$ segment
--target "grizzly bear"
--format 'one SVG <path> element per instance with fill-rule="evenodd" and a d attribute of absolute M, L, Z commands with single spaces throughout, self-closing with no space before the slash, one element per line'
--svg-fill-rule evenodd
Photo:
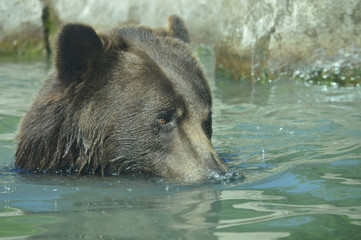
<path fill-rule="evenodd" d="M 167 28 L 150 28 L 142 26 L 122 26 L 103 33 L 98 33 L 90 26 L 79 24 L 66 24 L 61 29 L 56 42 L 54 69 L 44 82 L 37 96 L 21 122 L 18 133 L 18 144 L 15 156 L 15 167 L 36 171 L 70 172 L 97 174 L 113 174 L 142 173 L 180 181 L 191 182 L 201 181 L 219 176 L 231 176 L 229 168 L 217 155 L 211 142 L 212 128 L 212 103 L 210 90 L 200 65 L 190 48 L 188 31 L 183 20 L 177 16 L 169 16 Z"/>

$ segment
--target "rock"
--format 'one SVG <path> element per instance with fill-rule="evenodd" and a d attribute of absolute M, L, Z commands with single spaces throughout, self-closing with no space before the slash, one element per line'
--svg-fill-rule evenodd
<path fill-rule="evenodd" d="M 194 0 L 181 0 L 177 1 L 165 0 L 121 0 L 109 0 L 105 3 L 97 0 L 43 0 L 46 6 L 60 23 L 71 22 L 86 23 L 95 27 L 100 30 L 126 23 L 144 24 L 152 27 L 164 25 L 165 19 L 172 14 L 177 14 L 183 17 L 187 24 L 192 42 L 196 46 L 201 43 L 209 45 L 216 51 L 217 65 L 232 71 L 235 79 L 244 76 L 255 79 L 263 76 L 268 77 L 271 72 L 291 72 L 297 70 L 306 71 L 310 69 L 330 69 L 355 68 L 361 66 L 361 0 L 300 0 L 296 1 L 280 0 L 261 0 L 257 1 L 249 0 L 222 0 L 216 1 Z M 41 27 L 42 5 L 40 0 L 6 1 L 2 0 L 0 10 L 0 37 L 9 29 L 16 32 L 16 36 L 21 36 L 25 25 L 25 36 L 43 38 Z M 17 37 L 6 37 L 10 43 L 21 38 Z M 10 20 L 10 16 L 15 18 L 21 16 L 13 24 Z"/>
<path fill-rule="evenodd" d="M 175 1 L 156 0 L 150 1 L 143 0 L 135 1 L 128 0 L 118 1 L 112 0 L 104 4 L 94 0 L 81 0 L 76 2 L 69 0 L 58 1 L 50 0 L 51 5 L 61 21 L 74 21 L 86 23 L 103 28 L 127 22 L 144 24 L 152 26 L 163 25 L 165 18 L 171 14 L 178 14 L 184 18 L 187 23 L 191 37 L 194 43 L 205 43 L 214 47 L 217 55 L 217 65 L 221 65 L 239 74 L 255 78 L 266 71 L 289 71 L 293 69 L 306 69 L 316 65 L 321 68 L 340 67 L 347 64 L 360 65 L 361 43 L 361 0 L 330 1 L 308 0 L 291 1 L 285 0 L 265 0 L 255 1 L 251 0 L 241 1 L 236 0 L 220 1 L 185 0 Z"/>
<path fill-rule="evenodd" d="M 228 16 L 224 21 L 222 35 L 216 45 L 217 62 L 231 69 L 241 69 L 241 72 L 255 77 L 267 70 L 272 71 L 288 71 L 296 69 L 307 70 L 316 66 L 320 68 L 338 68 L 348 65 L 359 66 L 361 53 L 361 1 L 353 0 L 339 1 L 335 0 L 327 1 L 305 0 L 291 1 L 273 0 L 269 1 L 228 1 L 229 6 L 224 6 L 222 16 Z"/>
<path fill-rule="evenodd" d="M 9 54 L 22 54 L 32 52 L 40 52 L 45 49 L 46 44 L 44 38 L 44 33 L 42 17 L 44 5 L 40 0 L 0 0 L 0 55 Z"/>

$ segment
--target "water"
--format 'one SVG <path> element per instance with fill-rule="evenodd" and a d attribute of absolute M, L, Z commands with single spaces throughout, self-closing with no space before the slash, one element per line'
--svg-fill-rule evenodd
<path fill-rule="evenodd" d="M 11 170 L 15 145 L 15 133 L 19 122 L 49 69 L 48 62 L 26 62 L 0 61 L 0 238 L 63 239 L 263 239 L 361 239 L 361 88 L 340 88 L 311 85 L 281 77 L 272 83 L 252 86 L 219 79 L 214 82 L 212 64 L 206 62 L 214 99 L 214 133 L 213 142 L 218 153 L 235 169 L 239 170 L 246 179 L 239 178 L 232 182 L 185 185 L 159 180 L 150 180 L 115 177 L 44 175 L 22 175 Z"/>

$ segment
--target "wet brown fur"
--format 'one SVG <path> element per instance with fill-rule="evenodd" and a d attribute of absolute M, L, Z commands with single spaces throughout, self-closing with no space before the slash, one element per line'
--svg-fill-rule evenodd
<path fill-rule="evenodd" d="M 168 27 L 155 29 L 144 27 L 121 27 L 102 34 L 97 34 L 91 27 L 78 24 L 68 24 L 63 27 L 58 36 L 55 60 L 55 69 L 44 83 L 37 97 L 21 122 L 18 134 L 18 143 L 15 166 L 26 169 L 38 171 L 69 171 L 81 173 L 95 173 L 106 174 L 132 172 L 147 172 L 157 175 L 187 181 L 198 181 L 216 173 L 224 174 L 229 168 L 217 156 L 210 141 L 211 133 L 211 97 L 209 88 L 197 59 L 193 55 L 188 45 L 189 37 L 183 20 L 175 15 L 168 18 Z M 173 114 L 168 125 L 160 126 L 158 119 L 169 114 Z"/>

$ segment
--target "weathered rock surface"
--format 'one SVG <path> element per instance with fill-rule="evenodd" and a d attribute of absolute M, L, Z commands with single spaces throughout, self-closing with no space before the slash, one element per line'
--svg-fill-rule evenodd
<path fill-rule="evenodd" d="M 326 68 L 334 67 L 339 68 L 346 65 L 360 65 L 361 53 L 361 0 L 330 1 L 310 0 L 286 1 L 288 0 L 240 1 L 230 0 L 223 8 L 221 16 L 227 16 L 223 20 L 223 28 L 220 32 L 220 36 L 216 45 L 217 61 L 229 68 L 242 69 L 243 72 L 256 76 L 268 69 L 272 71 L 279 71 L 293 69 L 306 69 L 311 67 Z"/>
<path fill-rule="evenodd" d="M 295 69 L 324 68 L 341 68 L 345 66 L 352 67 L 361 65 L 361 0 L 299 0 L 295 1 L 283 0 L 240 0 L 209 1 L 203 0 L 180 0 L 176 1 L 168 0 L 124 0 L 120 1 L 114 0 L 105 1 L 89 0 L 43 0 L 45 7 L 46 5 L 61 23 L 70 22 L 79 22 L 92 25 L 99 29 L 103 29 L 125 23 L 138 23 L 153 26 L 165 25 L 167 16 L 173 14 L 178 14 L 185 19 L 194 44 L 204 43 L 212 46 L 216 53 L 217 59 L 217 64 L 243 75 L 256 77 L 265 72 L 280 71 L 287 71 Z M 2 21 L 0 30 L 3 34 L 5 29 L 13 28 L 18 33 L 23 29 L 28 18 L 35 19 L 41 18 L 41 9 L 34 7 L 34 14 L 30 11 L 21 14 L 24 20 L 17 20 L 23 24 L 16 25 Z M 3 6 L 0 11 L 20 8 L 14 3 L 41 5 L 38 0 L 8 1 L 1 0 Z M 34 27 L 34 31 L 41 35 L 41 31 Z"/>
<path fill-rule="evenodd" d="M 42 1 L 38 0 L 0 0 L 0 54 L 22 54 L 26 51 L 40 51 L 45 48 L 43 22 L 42 17 L 44 5 Z"/>

